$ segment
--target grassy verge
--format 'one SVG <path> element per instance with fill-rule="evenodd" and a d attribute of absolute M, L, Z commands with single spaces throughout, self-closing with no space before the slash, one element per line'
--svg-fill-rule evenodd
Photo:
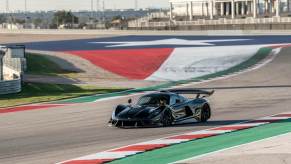
<path fill-rule="evenodd" d="M 27 69 L 26 73 L 30 74 L 45 75 L 54 75 L 67 73 L 71 73 L 71 72 L 61 69 L 61 67 L 47 58 L 46 56 L 37 54 L 29 53 L 26 54 L 27 62 Z"/>
<path fill-rule="evenodd" d="M 125 89 L 115 88 L 100 88 L 92 86 L 84 86 L 56 84 L 49 84 L 29 83 L 25 83 L 23 86 L 22 91 L 21 93 L 5 95 L 0 95 L 0 107 L 6 107 L 26 104 L 44 102 L 64 99 L 77 97 L 82 96 L 108 93 L 120 91 L 124 90 Z"/>
<path fill-rule="evenodd" d="M 22 92 L 16 94 L 0 95 L 0 108 L 4 107 L 8 107 L 26 104 L 45 102 L 53 101 L 84 96 L 99 94 L 110 93 L 125 90 L 120 88 L 101 88 L 94 86 L 77 85 L 59 84 L 54 84 L 32 83 L 25 83 L 22 87 Z M 57 64 L 44 55 L 31 53 L 27 53 L 26 57 L 27 59 L 27 69 L 26 74 L 40 75 L 53 76 L 71 76 L 75 74 L 73 71 L 64 70 Z"/>

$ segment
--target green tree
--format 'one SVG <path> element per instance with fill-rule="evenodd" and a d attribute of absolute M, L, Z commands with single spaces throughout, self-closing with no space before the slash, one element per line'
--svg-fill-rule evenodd
<path fill-rule="evenodd" d="M 54 15 L 53 20 L 53 24 L 57 25 L 66 24 L 75 24 L 79 22 L 78 16 L 77 18 L 75 15 L 72 15 L 74 14 L 70 11 L 66 11 L 62 10 L 64 11 L 57 11 Z"/>
<path fill-rule="evenodd" d="M 0 24 L 5 23 L 7 21 L 7 17 L 3 14 L 0 14 Z"/>
<path fill-rule="evenodd" d="M 14 18 L 16 19 L 12 20 L 16 23 L 20 24 L 24 24 L 25 22 L 25 20 L 23 19 Z"/>
<path fill-rule="evenodd" d="M 123 20 L 123 17 L 119 15 L 117 16 L 113 16 L 111 20 L 113 21 L 118 20 Z"/>
<path fill-rule="evenodd" d="M 37 19 L 33 19 L 32 21 L 35 26 L 40 26 L 43 22 L 44 21 L 40 18 L 35 18 Z"/>

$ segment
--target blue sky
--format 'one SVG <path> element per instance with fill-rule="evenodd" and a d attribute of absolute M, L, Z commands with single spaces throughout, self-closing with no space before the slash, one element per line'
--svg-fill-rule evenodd
<path fill-rule="evenodd" d="M 27 0 L 27 8 L 29 11 L 50 10 L 59 10 L 63 9 L 68 10 L 90 10 L 91 8 L 91 0 Z M 106 9 L 121 9 L 134 8 L 134 0 L 104 0 Z M 138 0 L 138 4 L 139 8 L 156 7 L 168 8 L 168 0 Z M 10 11 L 24 10 L 25 6 L 24 4 L 25 0 L 8 0 L 9 2 L 9 7 Z M 6 0 L 0 0 L 0 12 L 5 12 L 6 10 Z M 97 0 L 93 0 L 94 2 L 94 10 L 96 7 L 96 2 Z M 102 6 L 102 2 L 103 0 L 99 0 L 100 1 L 100 5 Z"/>

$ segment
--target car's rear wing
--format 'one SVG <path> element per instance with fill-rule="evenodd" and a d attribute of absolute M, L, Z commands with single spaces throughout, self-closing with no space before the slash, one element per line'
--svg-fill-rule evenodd
<path fill-rule="evenodd" d="M 184 88 L 180 89 L 170 89 L 166 91 L 179 94 L 194 94 L 198 95 L 195 97 L 198 98 L 202 95 L 204 96 L 202 97 L 207 97 L 212 95 L 215 91 L 213 90 L 209 91 L 200 89 L 187 88 Z"/>

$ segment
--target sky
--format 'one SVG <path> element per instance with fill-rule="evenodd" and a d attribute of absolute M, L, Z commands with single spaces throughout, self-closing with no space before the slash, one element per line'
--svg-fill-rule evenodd
<path fill-rule="evenodd" d="M 54 10 L 64 10 L 62 9 L 69 10 L 77 11 L 80 10 L 91 10 L 91 0 L 26 0 L 27 2 L 27 10 L 29 11 Z M 105 6 L 106 9 L 124 9 L 135 8 L 134 1 L 136 0 L 104 0 Z M 138 0 L 138 8 L 146 8 L 150 7 L 163 8 L 168 8 L 169 4 L 168 1 L 170 0 Z M 25 0 L 8 0 L 9 1 L 9 10 L 12 11 L 18 11 L 16 10 L 24 11 L 25 9 Z M 6 6 L 6 0 L 0 0 L 0 12 L 5 12 L 7 7 Z M 94 4 L 94 10 L 96 10 L 96 4 L 97 0 L 93 0 Z M 100 2 L 100 9 L 102 9 L 102 2 L 103 0 L 99 0 Z"/>

